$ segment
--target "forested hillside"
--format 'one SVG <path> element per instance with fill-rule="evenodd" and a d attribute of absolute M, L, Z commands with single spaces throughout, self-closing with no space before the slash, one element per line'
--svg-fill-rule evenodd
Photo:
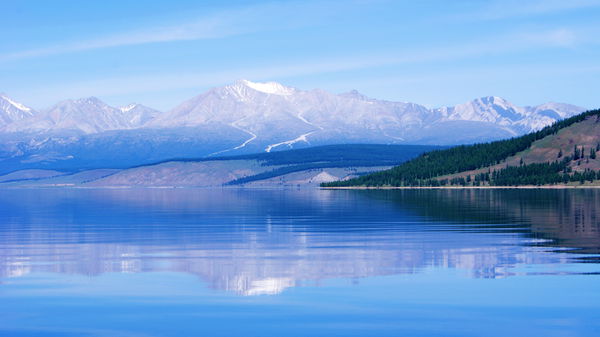
<path fill-rule="evenodd" d="M 287 165 L 329 163 L 334 163 L 338 166 L 370 166 L 397 165 L 421 154 L 433 150 L 442 149 L 446 147 L 427 145 L 394 145 L 372 144 L 343 144 L 339 145 L 329 145 L 281 151 L 266 152 L 244 155 L 207 157 L 199 158 L 175 158 L 144 165 L 140 165 L 135 167 L 149 166 L 169 162 L 195 162 L 218 161 L 241 160 L 256 160 L 262 162 L 264 166 Z"/>
<path fill-rule="evenodd" d="M 448 149 L 429 152 L 391 169 L 348 180 L 322 184 L 326 187 L 365 186 L 434 186 L 457 185 L 467 186 L 496 185 L 504 186 L 515 185 L 538 185 L 592 181 L 600 177 L 597 171 L 600 167 L 596 154 L 600 149 L 600 110 L 592 110 L 556 123 L 539 131 L 511 139 L 480 144 L 459 146 Z"/>

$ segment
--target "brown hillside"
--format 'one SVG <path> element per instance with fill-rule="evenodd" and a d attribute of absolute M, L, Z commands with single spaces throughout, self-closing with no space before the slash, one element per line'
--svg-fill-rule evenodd
<path fill-rule="evenodd" d="M 590 148 L 595 148 L 600 142 L 600 116 L 594 114 L 583 121 L 562 129 L 557 133 L 534 142 L 530 148 L 506 159 L 506 160 L 499 164 L 479 169 L 441 177 L 439 179 L 461 177 L 501 169 L 507 166 L 518 166 L 522 158 L 524 164 L 552 162 L 558 160 L 558 154 L 561 149 L 564 156 L 573 155 L 574 147 L 576 144 L 580 149 L 583 145 L 585 158 L 578 161 L 573 161 L 570 165 L 574 171 L 583 171 L 587 168 L 594 170 L 600 170 L 600 150 L 596 159 L 589 159 Z"/>

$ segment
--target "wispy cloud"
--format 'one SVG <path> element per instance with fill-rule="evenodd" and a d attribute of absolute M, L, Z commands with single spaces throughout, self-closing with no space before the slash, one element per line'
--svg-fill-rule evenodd
<path fill-rule="evenodd" d="M 144 27 L 97 37 L 92 37 L 70 42 L 55 41 L 51 46 L 10 52 L 0 54 L 0 62 L 57 55 L 91 50 L 158 43 L 226 38 L 239 35 L 311 25 L 320 22 L 326 22 L 333 16 L 343 16 L 344 6 L 342 1 L 295 1 L 280 3 L 269 3 L 223 10 L 202 16 L 186 22 L 174 24 L 160 24 L 150 27 Z M 596 7 L 600 7 L 600 0 L 571 0 L 567 1 L 553 0 L 494 0 L 471 12 L 458 14 L 451 18 L 460 19 L 490 20 L 557 12 Z M 555 36 L 555 41 L 561 41 L 565 45 L 571 42 L 572 38 L 566 30 Z M 372 1 L 353 1 L 355 5 L 371 7 Z M 388 1 L 379 0 L 384 3 Z"/>
<path fill-rule="evenodd" d="M 573 30 L 565 28 L 558 28 L 560 29 L 551 30 L 544 34 L 533 34 L 523 33 L 522 38 L 526 41 L 532 43 L 552 46 L 563 47 L 569 47 L 577 45 L 577 44 L 586 40 L 586 37 L 579 35 Z"/>
<path fill-rule="evenodd" d="M 179 25 L 159 27 L 145 30 L 136 30 L 118 34 L 92 39 L 57 45 L 50 47 L 33 49 L 4 54 L 0 56 L 0 61 L 7 61 L 19 59 L 40 57 L 61 54 L 104 48 L 145 44 L 151 43 L 190 40 L 209 39 L 218 38 L 241 33 L 241 31 L 237 31 L 226 25 L 223 19 L 218 16 L 200 18 L 193 22 Z"/>
<path fill-rule="evenodd" d="M 110 96 L 144 93 L 213 86 L 231 82 L 236 79 L 245 78 L 255 80 L 277 80 L 314 75 L 328 74 L 380 67 L 409 65 L 473 59 L 494 55 L 503 55 L 531 51 L 545 51 L 558 48 L 570 47 L 578 41 L 578 31 L 562 28 L 533 32 L 517 32 L 510 34 L 495 36 L 487 36 L 485 40 L 468 44 L 429 48 L 407 51 L 393 51 L 319 59 L 308 59 L 296 62 L 291 60 L 284 64 L 276 64 L 266 67 L 249 67 L 237 69 L 219 70 L 192 73 L 188 72 L 175 72 L 136 76 L 109 78 L 81 82 L 69 83 L 36 89 L 29 87 L 29 93 L 40 97 L 58 97 L 67 91 L 72 98 L 91 95 Z M 58 100 L 54 98 L 50 101 Z"/>
<path fill-rule="evenodd" d="M 558 13 L 563 15 L 565 11 L 571 11 L 595 8 L 600 8 L 600 0 L 493 0 L 474 10 L 452 16 L 456 19 L 485 20 L 498 20 L 525 17 L 554 14 Z"/>
<path fill-rule="evenodd" d="M 161 25 L 136 29 L 95 38 L 90 38 L 68 43 L 55 43 L 52 47 L 37 48 L 0 54 L 0 62 L 7 61 L 56 55 L 90 50 L 157 43 L 225 38 L 238 35 L 277 29 L 284 29 L 300 25 L 308 25 L 320 16 L 326 15 L 331 9 L 327 3 L 310 2 L 306 3 L 296 2 L 288 2 L 286 3 L 270 3 L 224 10 L 200 17 L 187 22 L 169 25 Z M 313 12 L 317 14 L 308 17 L 313 19 L 300 20 L 298 14 L 302 12 L 305 14 Z"/>

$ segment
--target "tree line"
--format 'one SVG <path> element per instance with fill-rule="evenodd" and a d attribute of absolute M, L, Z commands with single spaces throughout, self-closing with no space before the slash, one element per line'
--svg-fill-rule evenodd
<path fill-rule="evenodd" d="M 507 158 L 530 147 L 533 142 L 556 133 L 562 129 L 584 120 L 589 117 L 600 115 L 600 110 L 591 110 L 564 120 L 559 121 L 536 132 L 510 139 L 478 144 L 457 146 L 450 149 L 431 151 L 391 169 L 374 173 L 348 180 L 320 184 L 325 187 L 364 186 L 428 186 L 490 184 L 508 184 L 516 181 L 515 185 L 536 180 L 533 184 L 546 184 L 557 179 L 558 174 L 564 183 L 565 178 L 563 174 L 578 178 L 583 173 L 562 173 L 563 167 L 573 160 L 579 160 L 586 156 L 585 148 L 574 146 L 574 154 L 565 157 L 560 151 L 558 156 L 560 160 L 553 163 L 532 164 L 526 165 L 522 163 L 516 167 L 508 167 L 504 169 L 470 177 L 441 180 L 436 178 L 446 175 L 450 175 L 498 164 Z M 588 156 L 593 159 L 597 156 L 595 152 L 600 150 L 600 144 L 593 149 L 589 149 Z M 517 175 L 523 175 L 522 179 L 516 179 Z M 554 171 L 551 178 L 549 171 Z M 530 178 L 539 175 L 536 179 Z M 592 174 L 588 172 L 587 177 Z"/>

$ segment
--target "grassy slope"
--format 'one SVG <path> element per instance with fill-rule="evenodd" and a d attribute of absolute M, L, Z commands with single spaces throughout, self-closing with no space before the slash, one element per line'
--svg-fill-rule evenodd
<path fill-rule="evenodd" d="M 518 166 L 522 159 L 525 164 L 553 162 L 557 159 L 559 151 L 562 151 L 564 155 L 572 154 L 575 145 L 585 148 L 586 160 L 582 160 L 579 166 L 574 162 L 570 165 L 574 171 L 584 171 L 585 169 L 600 170 L 600 152 L 596 160 L 587 158 L 589 149 L 596 146 L 600 141 L 600 116 L 596 115 L 589 118 L 583 121 L 562 129 L 555 134 L 550 135 L 534 142 L 529 148 L 505 159 L 499 164 L 486 166 L 482 168 L 449 175 L 440 176 L 439 179 L 448 179 L 492 171 L 499 170 L 507 166 Z"/>
<path fill-rule="evenodd" d="M 400 186 L 388 183 L 393 179 L 397 181 L 404 176 L 417 173 L 417 179 L 449 179 L 497 170 L 510 166 L 518 166 L 523 158 L 525 164 L 553 162 L 557 160 L 557 155 L 560 149 L 565 156 L 572 154 L 574 145 L 585 146 L 586 160 L 570 164 L 574 171 L 583 171 L 587 169 L 600 170 L 600 159 L 594 160 L 587 158 L 591 147 L 595 147 L 600 141 L 600 110 L 593 110 L 565 120 L 534 133 L 508 140 L 467 146 L 459 146 L 454 148 L 426 153 L 417 158 L 392 169 L 346 181 L 322 184 L 326 187 L 363 186 Z M 501 160 L 494 160 L 494 155 L 500 154 Z M 519 151 L 512 150 L 520 147 Z M 512 151 L 510 155 L 503 155 Z"/>

